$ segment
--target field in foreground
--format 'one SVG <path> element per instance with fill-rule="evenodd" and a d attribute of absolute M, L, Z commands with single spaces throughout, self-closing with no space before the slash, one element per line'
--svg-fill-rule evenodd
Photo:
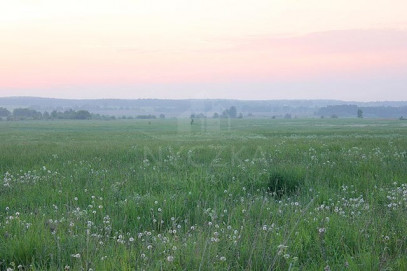
<path fill-rule="evenodd" d="M 200 120 L 192 125 L 175 120 L 88 122 L 0 122 L 0 270 L 138 270 L 407 270 L 407 128 L 405 121 L 338 120 Z"/>

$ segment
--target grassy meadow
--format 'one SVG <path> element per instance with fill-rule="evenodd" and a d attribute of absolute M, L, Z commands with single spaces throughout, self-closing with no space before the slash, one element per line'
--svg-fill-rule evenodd
<path fill-rule="evenodd" d="M 158 120 L 89 121 L 52 121 L 0 122 L 0 270 L 407 270 L 407 122 L 395 120 L 342 119 L 273 120 L 269 119 L 197 120 L 191 125 L 189 120 Z"/>

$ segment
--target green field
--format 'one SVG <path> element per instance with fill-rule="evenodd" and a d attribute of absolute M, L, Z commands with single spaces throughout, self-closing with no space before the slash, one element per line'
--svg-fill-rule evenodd
<path fill-rule="evenodd" d="M 52 121 L 0 122 L 0 270 L 165 270 L 407 270 L 407 122 L 392 120 L 343 119 L 273 120 L 209 120 L 196 120 L 191 127 L 189 120 L 77 121 Z"/>

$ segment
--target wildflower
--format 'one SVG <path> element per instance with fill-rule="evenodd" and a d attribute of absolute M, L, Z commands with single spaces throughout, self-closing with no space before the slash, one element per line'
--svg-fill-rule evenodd
<path fill-rule="evenodd" d="M 226 257 L 222 256 L 221 258 L 220 256 L 220 261 L 226 261 Z"/>
<path fill-rule="evenodd" d="M 170 256 L 167 257 L 167 261 L 169 262 L 173 262 L 174 258 L 174 257 L 170 255 Z"/>
<path fill-rule="evenodd" d="M 72 254 L 71 257 L 75 258 L 79 258 L 82 256 L 78 253 L 76 254 Z"/>

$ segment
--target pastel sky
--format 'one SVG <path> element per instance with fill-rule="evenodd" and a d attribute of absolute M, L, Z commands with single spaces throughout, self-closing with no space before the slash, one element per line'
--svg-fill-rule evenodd
<path fill-rule="evenodd" d="M 80 0 L 13 0 L 0 2 L 0 96 L 31 96 L 73 98 L 222 98 L 245 99 L 334 99 L 368 101 L 383 100 L 407 100 L 407 0 L 256 0 L 252 1 L 234 0 Z"/>

